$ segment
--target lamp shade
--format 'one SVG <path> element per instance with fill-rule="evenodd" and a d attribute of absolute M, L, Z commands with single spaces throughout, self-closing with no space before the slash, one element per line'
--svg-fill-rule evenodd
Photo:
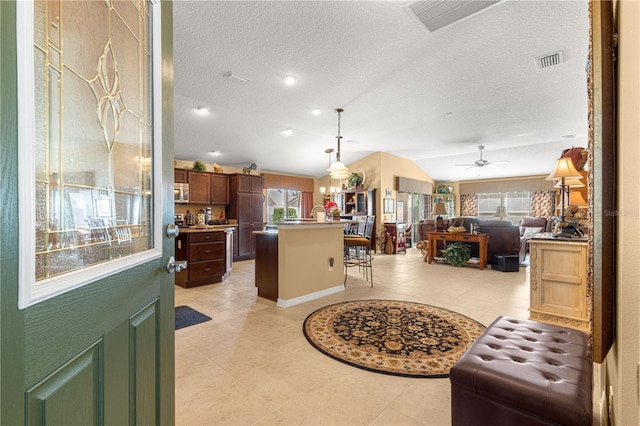
<path fill-rule="evenodd" d="M 347 179 L 350 175 L 349 169 L 340 161 L 335 161 L 327 170 L 329 173 L 330 178 L 335 179 Z"/>
<path fill-rule="evenodd" d="M 506 207 L 504 206 L 498 206 L 496 211 L 494 215 L 494 217 L 498 217 L 501 219 L 502 219 L 507 216 Z"/>
<path fill-rule="evenodd" d="M 434 204 L 434 209 L 432 213 L 434 215 L 439 215 L 437 216 L 443 215 L 447 215 L 447 212 L 444 203 L 438 203 L 438 202 Z"/>
<path fill-rule="evenodd" d="M 578 191 L 571 191 L 569 195 L 569 199 L 568 204 L 570 205 L 583 206 L 587 206 L 587 202 L 586 201 L 582 195 L 582 193 Z"/>
<path fill-rule="evenodd" d="M 563 157 L 558 159 L 557 160 L 554 169 L 545 180 L 561 180 L 562 178 L 569 179 L 581 179 L 582 175 L 577 171 L 570 157 Z"/>
<path fill-rule="evenodd" d="M 571 179 L 565 179 L 565 186 L 567 186 L 571 188 L 576 188 L 583 187 L 585 186 L 580 179 L 575 179 L 569 178 Z M 561 188 L 561 182 L 559 179 L 558 181 L 554 186 L 554 188 Z"/>

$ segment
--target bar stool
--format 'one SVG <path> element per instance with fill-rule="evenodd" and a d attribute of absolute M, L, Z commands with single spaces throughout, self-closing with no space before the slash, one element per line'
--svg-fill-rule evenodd
<path fill-rule="evenodd" d="M 366 218 L 364 235 L 344 235 L 344 254 L 345 276 L 344 283 L 346 284 L 348 268 L 357 266 L 361 271 L 364 270 L 366 280 L 371 282 L 371 287 L 373 287 L 372 260 L 371 247 L 371 238 L 374 222 L 375 224 L 375 216 L 368 216 Z"/>

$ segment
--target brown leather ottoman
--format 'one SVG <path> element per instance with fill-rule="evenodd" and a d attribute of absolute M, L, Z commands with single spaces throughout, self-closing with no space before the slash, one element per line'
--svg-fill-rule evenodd
<path fill-rule="evenodd" d="M 592 359 L 589 338 L 585 333 L 570 328 L 534 321 L 502 316 L 495 320 L 455 364 L 450 371 L 452 406 L 452 422 L 453 426 L 484 425 L 571 425 L 590 426 L 592 422 Z"/>

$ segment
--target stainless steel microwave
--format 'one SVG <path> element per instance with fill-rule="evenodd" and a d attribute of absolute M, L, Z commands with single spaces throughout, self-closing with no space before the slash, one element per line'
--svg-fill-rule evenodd
<path fill-rule="evenodd" d="M 189 203 L 189 184 L 185 183 L 174 183 L 174 203 Z"/>

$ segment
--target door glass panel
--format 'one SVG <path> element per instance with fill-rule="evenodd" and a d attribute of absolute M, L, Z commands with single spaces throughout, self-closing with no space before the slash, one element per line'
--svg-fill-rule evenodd
<path fill-rule="evenodd" d="M 160 14 L 156 2 L 123 0 L 62 2 L 54 1 L 37 1 L 26 7 L 35 27 L 28 37 L 32 55 L 26 62 L 33 66 L 31 130 L 30 148 L 23 148 L 30 154 L 33 191 L 33 231 L 23 235 L 31 235 L 32 258 L 29 275 L 34 277 L 35 286 L 45 286 L 62 274 L 71 273 L 147 252 L 158 245 L 154 236 L 154 165 L 152 160 L 154 156 L 152 63 L 153 17 Z M 110 273 L 103 271 L 93 274 L 88 270 L 80 281 L 90 282 Z"/>

